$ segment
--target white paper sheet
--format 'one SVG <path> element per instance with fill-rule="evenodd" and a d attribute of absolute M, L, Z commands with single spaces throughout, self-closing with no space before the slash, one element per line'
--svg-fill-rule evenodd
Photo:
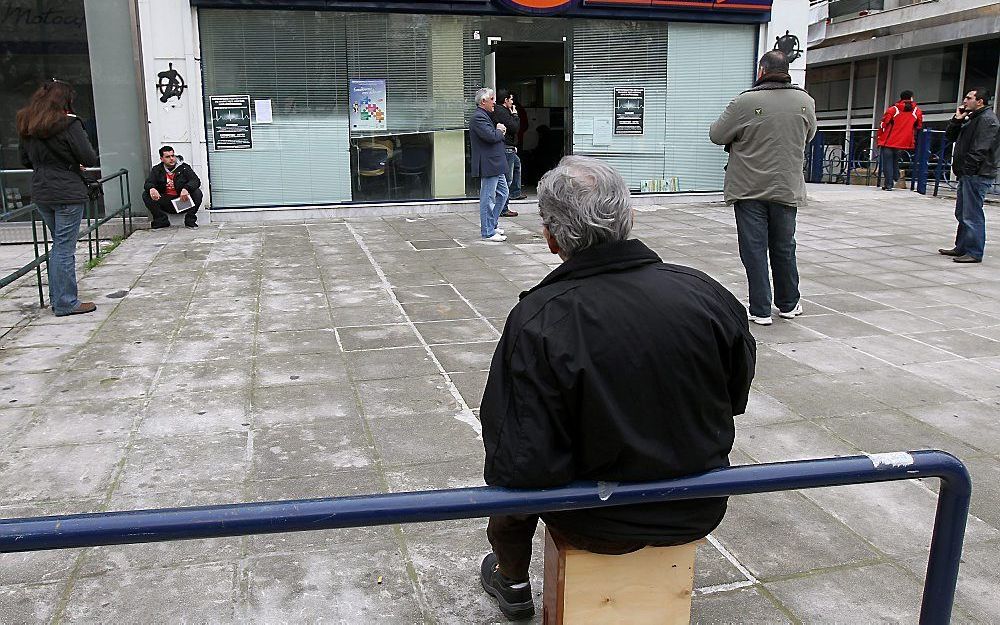
<path fill-rule="evenodd" d="M 595 117 L 593 121 L 594 126 L 593 131 L 593 145 L 598 146 L 607 146 L 611 144 L 612 138 L 612 121 L 611 117 Z"/>
<path fill-rule="evenodd" d="M 174 207 L 175 212 L 179 214 L 192 208 L 194 205 L 193 199 L 189 195 L 186 200 L 183 199 L 179 196 L 171 201 Z"/>
<path fill-rule="evenodd" d="M 272 103 L 270 99 L 259 99 L 254 100 L 255 114 L 255 120 L 257 124 L 268 124 L 272 123 Z"/>

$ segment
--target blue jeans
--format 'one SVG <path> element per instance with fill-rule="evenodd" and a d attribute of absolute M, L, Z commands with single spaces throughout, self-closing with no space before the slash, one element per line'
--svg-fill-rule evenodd
<path fill-rule="evenodd" d="M 52 243 L 47 264 L 49 295 L 53 313 L 58 316 L 67 315 L 79 305 L 75 268 L 75 253 L 77 240 L 84 211 L 85 204 L 46 204 L 38 203 L 37 207 L 43 221 L 51 234 Z"/>
<path fill-rule="evenodd" d="M 986 239 L 985 218 L 983 206 L 986 194 L 994 179 L 983 176 L 961 176 L 958 180 L 958 189 L 955 212 L 955 216 L 958 223 L 955 244 L 955 249 L 962 254 L 966 254 L 978 259 L 983 258 Z"/>
<path fill-rule="evenodd" d="M 518 198 L 521 194 L 521 160 L 516 152 L 506 151 L 507 167 L 506 179 L 509 189 L 509 198 Z M 504 207 L 506 210 L 506 203 Z"/>
<path fill-rule="evenodd" d="M 481 235 L 484 239 L 494 235 L 498 223 L 500 211 L 506 204 L 509 194 L 507 182 L 504 174 L 494 176 L 480 178 L 480 205 Z"/>
<path fill-rule="evenodd" d="M 797 208 L 763 200 L 740 200 L 735 203 L 735 211 L 740 257 L 747 273 L 749 296 L 749 314 L 758 317 L 771 317 L 772 296 L 768 270 L 768 256 L 774 284 L 774 303 L 781 312 L 789 312 L 798 304 L 800 296 L 798 287 L 799 281 L 795 253 L 796 246 L 794 238 Z"/>
<path fill-rule="evenodd" d="M 900 175 L 898 163 L 899 155 L 900 150 L 892 148 L 882 147 L 879 154 L 880 158 L 880 163 L 883 176 L 882 187 L 884 189 L 893 188 Z"/>

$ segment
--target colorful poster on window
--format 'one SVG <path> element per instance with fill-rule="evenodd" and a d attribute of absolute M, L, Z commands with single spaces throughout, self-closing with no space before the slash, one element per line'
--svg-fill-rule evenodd
<path fill-rule="evenodd" d="M 210 96 L 210 105 L 214 135 L 215 151 L 237 149 L 252 149 L 250 101 L 250 96 Z"/>
<path fill-rule="evenodd" d="M 350 122 L 352 131 L 373 131 L 386 130 L 387 126 L 386 117 L 386 85 L 385 80 L 350 80 Z"/>
<path fill-rule="evenodd" d="M 614 135 L 643 135 L 644 88 L 614 88 Z"/>

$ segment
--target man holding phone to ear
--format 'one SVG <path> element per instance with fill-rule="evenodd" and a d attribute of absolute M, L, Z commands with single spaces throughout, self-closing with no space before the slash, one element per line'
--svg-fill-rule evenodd
<path fill-rule="evenodd" d="M 940 254 L 952 257 L 954 263 L 980 263 L 983 259 L 986 236 L 984 206 L 985 195 L 997 176 L 998 154 L 1000 150 L 1000 123 L 995 113 L 989 106 L 991 94 L 987 89 L 976 88 L 968 92 L 946 130 L 947 139 L 956 142 L 953 149 L 952 168 L 958 180 L 955 216 L 958 223 L 954 247 L 938 249 Z"/>

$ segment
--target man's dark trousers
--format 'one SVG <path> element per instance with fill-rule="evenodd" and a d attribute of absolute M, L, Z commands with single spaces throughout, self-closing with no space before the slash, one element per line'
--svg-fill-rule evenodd
<path fill-rule="evenodd" d="M 981 260 L 984 254 L 986 236 L 984 206 L 985 196 L 994 179 L 983 176 L 965 176 L 959 177 L 955 212 L 955 216 L 958 223 L 955 244 L 956 251 Z"/>
<path fill-rule="evenodd" d="M 883 177 L 882 186 L 883 189 L 889 189 L 893 188 L 900 175 L 898 163 L 900 150 L 886 147 L 880 147 L 880 160 Z"/>
<path fill-rule="evenodd" d="M 170 198 L 161 192 L 160 199 L 155 201 L 151 199 L 148 191 L 145 191 L 142 196 L 144 204 L 149 211 L 151 216 L 151 227 L 162 227 L 170 225 L 168 214 L 174 214 L 175 211 Z M 195 225 L 197 222 L 197 213 L 203 198 L 203 193 L 198 189 L 188 191 L 194 203 L 193 207 L 184 212 L 185 225 Z"/>
<path fill-rule="evenodd" d="M 749 294 L 749 314 L 758 317 L 771 317 L 772 294 L 768 272 L 768 256 L 774 283 L 774 304 L 781 312 L 789 312 L 798 304 L 800 296 L 794 237 L 797 208 L 764 200 L 738 200 L 735 204 L 735 210 L 740 256 L 747 274 Z"/>

